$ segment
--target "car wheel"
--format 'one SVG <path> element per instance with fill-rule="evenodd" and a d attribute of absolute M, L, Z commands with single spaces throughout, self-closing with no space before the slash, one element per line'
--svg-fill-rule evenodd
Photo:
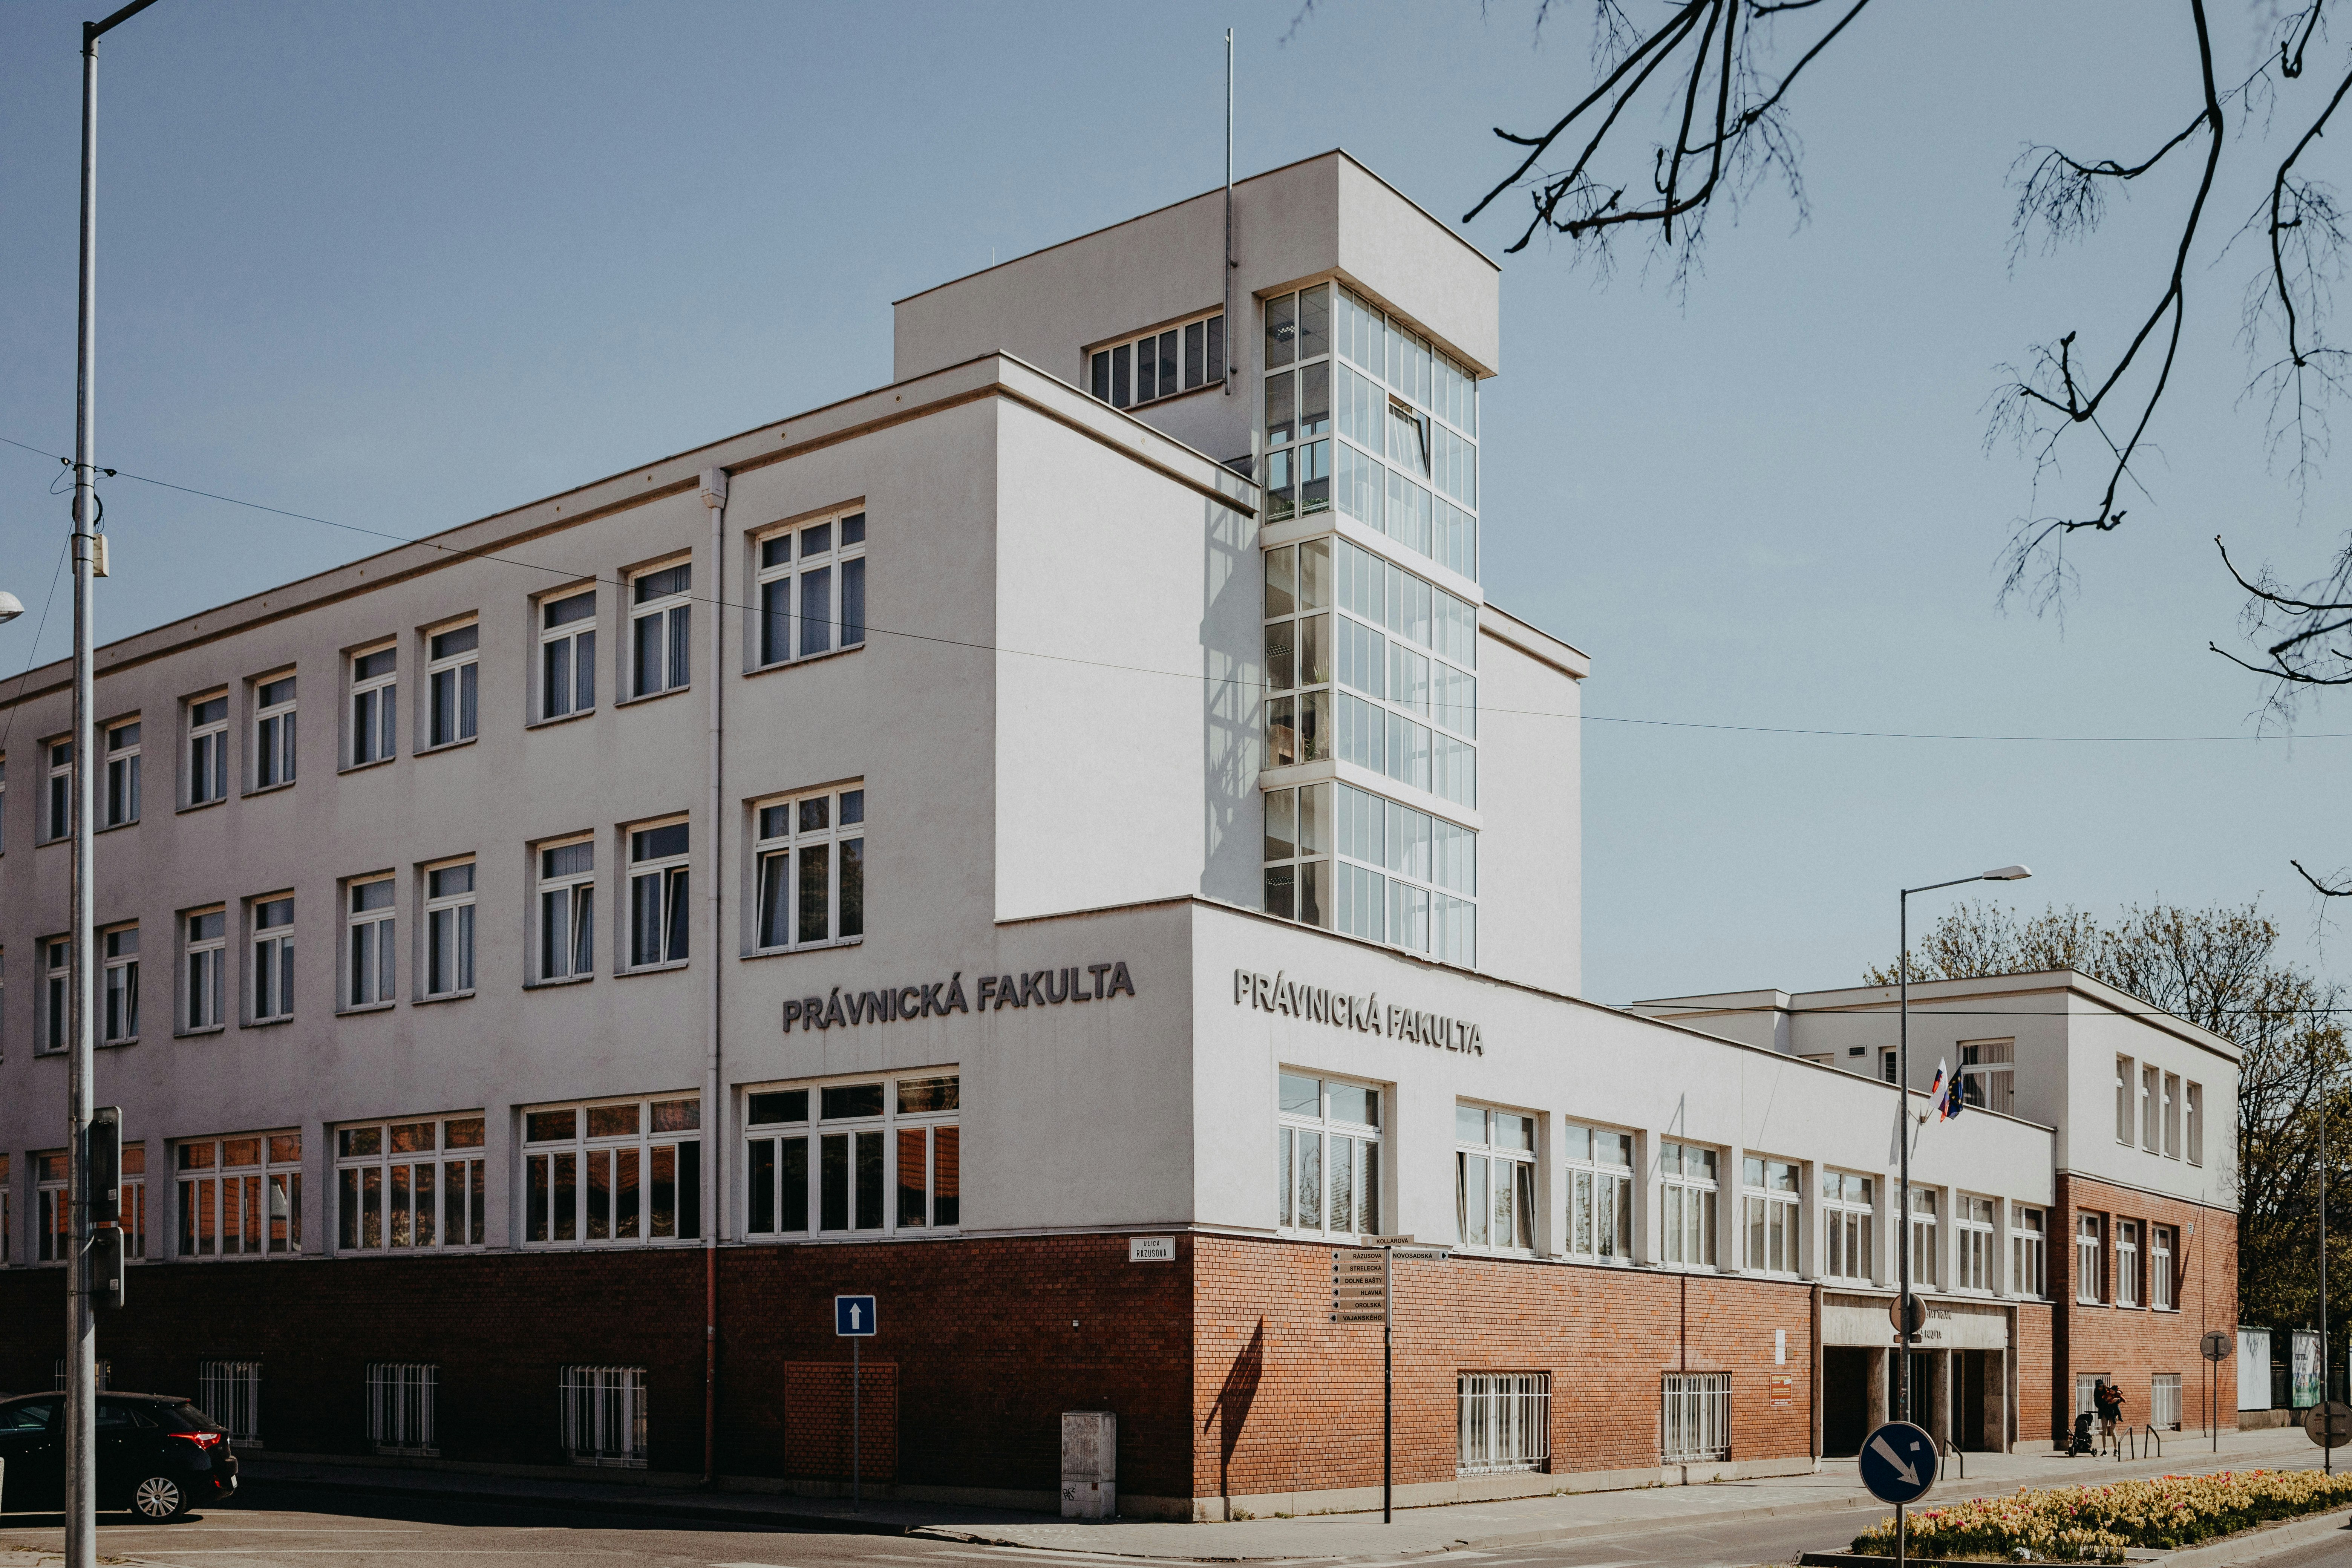
<path fill-rule="evenodd" d="M 181 1517 L 187 1510 L 187 1497 L 182 1486 L 170 1477 L 158 1475 L 140 1481 L 134 1489 L 132 1500 L 135 1510 L 146 1520 L 160 1523 L 172 1521 Z"/>

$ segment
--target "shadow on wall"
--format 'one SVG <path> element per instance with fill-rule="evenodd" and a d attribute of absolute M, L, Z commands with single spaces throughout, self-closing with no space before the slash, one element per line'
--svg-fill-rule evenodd
<path fill-rule="evenodd" d="M 1262 1378 L 1264 1368 L 1264 1319 L 1260 1317 L 1250 1341 L 1233 1363 L 1203 1429 L 1217 1426 L 1220 1461 L 1219 1495 L 1230 1503 L 1230 1465 Z"/>
<path fill-rule="evenodd" d="M 1210 786 L 1205 810 L 1202 894 L 1258 907 L 1263 848 L 1257 816 L 1259 672 L 1252 657 L 1234 658 L 1228 648 L 1251 647 L 1263 622 L 1262 572 L 1253 521 L 1227 507 L 1204 500 L 1203 543 L 1205 554 L 1201 644 L 1204 681 L 1203 760 Z"/>

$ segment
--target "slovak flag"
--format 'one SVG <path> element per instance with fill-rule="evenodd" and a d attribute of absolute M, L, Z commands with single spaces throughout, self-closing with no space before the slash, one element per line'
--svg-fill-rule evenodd
<path fill-rule="evenodd" d="M 1948 1069 L 1945 1060 L 1940 1059 L 1928 1093 L 1931 1110 L 1940 1110 L 1948 1080 Z"/>

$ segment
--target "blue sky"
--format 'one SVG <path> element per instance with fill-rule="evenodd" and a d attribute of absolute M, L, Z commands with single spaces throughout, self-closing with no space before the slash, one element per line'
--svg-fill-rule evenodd
<path fill-rule="evenodd" d="M 1343 145 L 1438 215 L 1459 215 L 1509 165 L 1488 127 L 1546 123 L 1588 79 L 1584 6 L 1564 4 L 1538 40 L 1530 4 L 1325 4 L 1284 43 L 1296 5 L 270 5 L 164 0 L 105 43 L 101 100 L 100 462 L 398 535 L 426 532 L 887 381 L 890 299 L 1208 187 L 1221 174 L 1222 29 L 1239 37 L 1238 164 L 1244 173 Z M 2121 156 L 2160 141 L 2194 110 L 2185 7 L 1988 3 L 1874 12 L 1796 96 L 1811 222 L 1769 189 L 1715 232 L 1686 294 L 1630 265 L 1604 286 L 1543 241 L 1504 261 L 1504 374 L 1485 388 L 1485 560 L 1493 598 L 1592 653 L 1591 714 L 1738 725 L 2005 735 L 2251 735 L 2263 691 L 2205 648 L 2233 637 L 2238 604 L 2210 541 L 2306 577 L 2352 521 L 2336 475 L 2299 500 L 2270 469 L 2236 330 L 2246 247 L 2193 268 L 2187 365 L 2126 529 L 2075 551 L 2084 584 L 2062 620 L 1997 605 L 1999 552 L 2028 500 L 2029 467 L 1980 443 L 1998 365 L 2070 328 L 2108 344 L 2159 287 L 2157 254 L 2186 185 L 2147 181 L 2089 248 L 2011 261 L 2005 174 L 2025 144 L 2053 140 Z M 2352 863 L 2344 799 L 2352 714 L 2315 707 L 2294 740 L 2136 744 L 1842 739 L 1590 723 L 1585 781 L 1587 991 L 1601 1000 L 1729 986 L 1841 984 L 1893 952 L 1894 889 L 2021 858 L 2038 878 L 2010 891 L 2022 906 L 2263 900 L 2306 962 L 2342 968 L 2288 862 Z M 78 22 L 99 8 L 26 0 L 0 13 L 0 437 L 61 453 L 71 440 Z M 116 479 L 107 491 L 118 574 L 100 586 L 108 638 L 365 552 L 382 541 Z M 24 668 L 67 521 L 53 459 L 0 447 L 0 582 L 31 608 L 0 633 L 0 675 Z M 2236 158 L 2215 205 L 2226 230 L 2252 208 L 2258 160 Z M 1492 253 L 1517 235 L 1509 201 L 1468 231 Z M 37 655 L 67 650 L 62 593 Z M 2224 70 L 2252 63 L 2254 37 L 2224 36 Z"/>

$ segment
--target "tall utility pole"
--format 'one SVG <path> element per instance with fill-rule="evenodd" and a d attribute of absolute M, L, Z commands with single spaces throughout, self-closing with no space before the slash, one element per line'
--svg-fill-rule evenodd
<path fill-rule="evenodd" d="M 74 572 L 69 1007 L 70 1058 L 68 1137 L 70 1225 L 67 1331 L 67 1509 L 65 1568 L 96 1568 L 95 1489 L 96 1340 L 90 1292 L 89 1145 L 94 1067 L 94 947 L 92 826 L 96 796 L 93 671 L 93 577 L 100 542 L 94 444 L 97 66 L 99 37 L 155 2 L 133 0 L 101 22 L 83 24 L 77 393 L 71 552 Z"/>

